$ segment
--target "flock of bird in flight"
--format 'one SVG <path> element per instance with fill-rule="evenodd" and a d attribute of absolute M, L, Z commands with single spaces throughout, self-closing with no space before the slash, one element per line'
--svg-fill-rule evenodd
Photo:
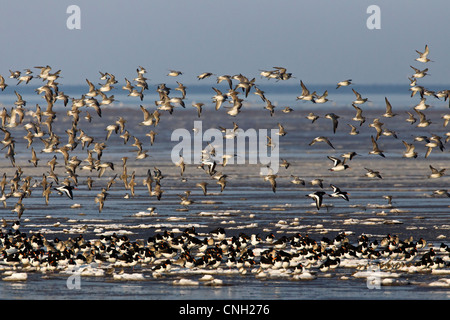
<path fill-rule="evenodd" d="M 108 96 L 108 92 L 112 90 L 118 82 L 113 74 L 100 72 L 103 82 L 98 87 L 86 78 L 89 89 L 80 98 L 70 97 L 60 90 L 57 81 L 60 76 L 60 70 L 53 72 L 50 66 L 39 67 L 40 73 L 35 75 L 29 68 L 24 71 L 10 71 L 10 78 L 17 80 L 16 86 L 29 84 L 33 79 L 40 79 L 45 83 L 35 90 L 38 95 L 42 95 L 47 105 L 44 110 L 37 104 L 35 110 L 25 110 L 26 102 L 15 89 L 17 99 L 9 110 L 5 107 L 0 111 L 1 131 L 5 134 L 1 142 L 12 167 L 16 172 L 9 179 L 5 171 L 0 182 L 1 198 L 6 208 L 6 200 L 11 197 L 18 199 L 12 211 L 17 213 L 19 220 L 25 210 L 23 199 L 30 196 L 33 188 L 40 186 L 47 206 L 53 190 L 65 195 L 73 200 L 73 190 L 79 185 L 77 170 L 97 172 L 100 179 L 108 169 L 114 171 L 117 165 L 102 159 L 103 151 L 108 148 L 106 142 L 112 134 L 119 134 L 126 144 L 130 138 L 134 139 L 132 146 L 136 148 L 136 160 L 148 158 L 148 151 L 143 149 L 143 142 L 129 132 L 126 127 L 126 119 L 122 116 L 114 123 L 107 126 L 105 139 L 93 138 L 87 131 L 78 127 L 80 116 L 84 108 L 84 119 L 90 123 L 95 116 L 102 117 L 102 108 L 115 102 L 114 95 Z M 217 88 L 213 87 L 215 93 L 212 99 L 217 111 L 226 101 L 230 104 L 226 107 L 228 116 L 235 117 L 241 112 L 244 100 L 241 95 L 247 97 L 251 91 L 260 97 L 272 117 L 276 108 L 255 83 L 255 78 L 250 79 L 240 74 L 232 76 L 226 75 L 217 76 L 217 83 L 226 82 L 228 86 L 228 92 L 223 92 Z M 160 121 L 161 112 L 172 114 L 176 106 L 186 107 L 185 103 L 187 87 L 177 81 L 178 86 L 173 90 L 180 91 L 181 97 L 170 96 L 171 89 L 164 84 L 157 85 L 159 100 L 155 101 L 156 108 L 152 112 L 140 104 L 143 115 L 140 125 L 156 128 Z M 20 125 L 25 131 L 26 148 L 31 150 L 31 157 L 28 161 L 36 168 L 40 160 L 35 149 L 35 140 L 42 142 L 43 146 L 40 152 L 52 156 L 47 162 L 48 173 L 42 173 L 42 179 L 32 184 L 32 176 L 24 176 L 22 168 L 15 163 L 15 144 L 19 137 L 13 135 Z M 428 127 L 431 123 L 424 112 L 429 106 L 426 102 L 427 97 L 432 97 L 445 100 L 449 98 L 450 90 L 435 92 L 417 84 L 417 80 L 427 76 L 428 68 L 421 70 L 411 66 L 414 72 L 410 80 L 411 98 L 418 93 L 421 98 L 420 103 L 413 108 L 414 112 L 407 112 L 409 116 L 406 120 L 420 128 Z M 101 213 L 110 188 L 118 175 L 132 195 L 137 184 L 135 172 L 128 174 L 127 169 L 127 157 L 122 157 L 122 175 L 115 174 L 94 198 Z M 131 81 L 125 78 L 125 84 L 121 88 L 128 92 L 128 96 L 135 97 L 143 101 L 145 91 L 149 89 L 145 68 L 139 67 L 135 78 Z M 53 110 L 56 101 L 61 101 L 65 107 L 69 107 L 66 113 L 71 120 L 71 126 L 65 130 L 68 138 L 67 143 L 62 143 L 61 139 L 52 128 L 58 113 Z M 153 172 L 149 169 L 142 182 L 148 189 L 148 194 L 160 200 L 162 196 L 161 180 L 165 176 L 155 166 Z M 217 164 L 209 150 L 199 166 L 221 186 L 221 191 L 225 190 L 227 175 L 217 171 Z M 368 126 L 376 130 L 376 134 L 371 137 L 372 149 L 368 154 L 386 157 L 383 151 L 378 145 L 378 139 L 382 136 L 396 136 L 395 132 L 384 128 L 381 119 L 377 118 Z M 349 201 L 348 194 L 335 185 L 331 184 L 333 192 L 329 194 L 322 190 L 307 194 L 315 202 L 317 210 L 321 209 L 324 196 L 337 197 Z M 302 81 L 300 81 L 302 92 L 296 99 L 317 104 L 328 102 L 328 90 L 319 96 L 316 92 L 310 92 Z M 425 159 L 436 148 L 444 151 L 444 144 L 442 136 L 434 134 L 430 137 L 422 136 L 415 137 L 417 141 L 425 141 L 427 149 Z M 360 106 L 369 100 L 353 89 L 355 100 L 351 103 L 357 114 L 352 119 L 362 125 L 366 120 Z M 274 67 L 274 70 L 260 72 L 261 77 L 281 81 L 293 78 L 293 74 L 287 72 L 286 68 Z M 343 171 L 349 167 L 346 162 L 351 160 L 357 153 L 351 152 L 342 155 L 342 158 L 327 156 L 333 163 L 332 171 Z M 64 168 L 67 176 L 63 179 L 54 172 L 58 161 L 58 153 L 63 156 Z M 403 156 L 407 158 L 417 158 L 414 144 L 402 141 L 406 149 Z M 424 53 L 417 51 L 420 56 L 415 60 L 423 64 L 431 61 L 428 57 L 429 49 L 426 45 Z M 397 115 L 386 97 L 386 111 L 381 117 L 391 118 Z M 335 134 L 340 116 L 330 112 L 324 116 L 333 122 L 333 132 Z M 71 154 L 81 143 L 82 150 L 86 150 L 87 158 L 82 160 Z M 313 139 L 309 144 L 326 143 L 335 150 L 328 137 L 320 136 Z M 263 179 L 270 182 L 273 192 L 276 192 L 276 174 L 269 174 Z M 185 195 L 180 195 L 182 206 L 187 206 L 194 202 L 188 198 L 191 192 L 186 190 Z M 444 175 L 445 169 L 438 170 L 430 165 L 432 172 L 429 178 L 438 178 Z M 379 172 L 367 168 L 366 176 L 372 178 L 382 178 Z M 192 103 L 200 118 L 205 103 Z M 352 85 L 352 79 L 338 82 L 336 89 Z M 151 129 L 146 135 L 150 138 L 150 144 L 153 145 L 157 132 Z M 199 81 L 211 77 L 214 73 L 206 72 L 197 76 Z M 311 112 L 305 117 L 314 123 L 320 117 Z M 94 179 L 88 175 L 86 182 L 89 191 L 93 188 Z M 171 70 L 167 76 L 176 77 L 183 75 L 181 71 Z M 196 184 L 207 195 L 207 181 Z M 0 74 L 0 88 L 3 92 L 8 85 Z M 181 168 L 181 177 L 186 166 L 182 158 L 176 165 Z M 442 116 L 444 128 L 450 120 L 450 113 Z M 304 180 L 292 175 L 294 184 L 305 184 Z M 323 187 L 321 179 L 314 179 L 311 184 Z M 358 134 L 357 127 L 350 124 L 352 136 Z M 286 134 L 283 126 L 279 124 L 281 137 Z M 288 113 L 294 110 L 286 106 L 282 111 Z M 287 168 L 289 164 L 285 159 L 281 165 Z M 440 193 L 450 196 L 446 190 L 439 190 Z M 25 121 L 27 115 L 31 115 L 29 121 Z M 450 138 L 448 132 L 445 144 Z M 238 127 L 235 122 L 233 131 Z"/>

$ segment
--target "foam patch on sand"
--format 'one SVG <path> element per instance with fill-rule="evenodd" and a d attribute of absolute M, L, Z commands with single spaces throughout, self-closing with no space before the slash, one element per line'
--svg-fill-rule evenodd
<path fill-rule="evenodd" d="M 184 279 L 175 280 L 171 283 L 174 285 L 183 286 L 198 286 L 200 282 L 189 279 L 186 279 L 182 278 Z"/>
<path fill-rule="evenodd" d="M 20 272 L 16 273 L 12 272 L 6 272 L 4 273 L 8 275 L 1 280 L 8 281 L 23 281 L 27 280 L 28 276 L 28 274 L 24 272 Z"/>
<path fill-rule="evenodd" d="M 143 274 L 141 273 L 124 273 L 122 274 L 114 274 L 113 277 L 114 280 L 131 281 L 140 281 L 145 279 Z"/>
<path fill-rule="evenodd" d="M 443 278 L 436 281 L 429 283 L 428 286 L 433 287 L 450 287 L 450 279 L 448 278 Z"/>
<path fill-rule="evenodd" d="M 352 276 L 356 278 L 371 278 L 375 277 L 380 278 L 397 278 L 401 276 L 399 273 L 386 272 L 378 271 L 358 271 L 352 274 Z"/>

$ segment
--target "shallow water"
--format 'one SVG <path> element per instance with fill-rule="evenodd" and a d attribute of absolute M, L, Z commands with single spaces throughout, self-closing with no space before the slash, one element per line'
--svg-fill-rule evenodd
<path fill-rule="evenodd" d="M 95 239 L 106 233 L 126 234 L 130 239 L 143 239 L 166 230 L 178 232 L 192 225 L 202 237 L 218 226 L 224 227 L 228 236 L 257 233 L 262 236 L 272 232 L 278 237 L 299 232 L 319 241 L 324 235 L 331 238 L 345 231 L 353 244 L 363 232 L 371 239 L 380 239 L 388 234 L 397 235 L 403 240 L 412 236 L 416 240 L 423 238 L 436 248 L 443 242 L 448 244 L 450 225 L 450 197 L 432 197 L 433 190 L 450 188 L 449 178 L 429 179 L 430 164 L 439 169 L 449 165 L 449 153 L 447 148 L 442 152 L 436 148 L 428 158 L 424 158 L 426 148 L 423 142 L 414 142 L 419 156 L 415 159 L 401 158 L 404 148 L 402 140 L 413 142 L 414 136 L 437 134 L 444 137 L 448 130 L 440 117 L 449 111 L 446 103 L 433 99 L 433 107 L 425 111 L 433 122 L 428 128 L 419 128 L 406 122 L 406 111 L 419 100 L 408 96 L 408 92 L 391 93 L 394 111 L 398 110 L 398 116 L 388 119 L 381 117 L 384 112 L 384 92 L 371 93 L 372 104 L 362 107 L 367 120 L 359 129 L 360 135 L 350 137 L 347 123 L 358 124 L 353 121 L 352 94 L 337 95 L 334 102 L 321 105 L 295 101 L 295 95 L 272 92 L 268 98 L 280 106 L 271 117 L 260 100 L 250 97 L 237 117 L 228 116 L 224 108 L 214 112 L 210 93 L 198 93 L 186 99 L 187 109 L 176 108 L 172 115 L 162 112 L 161 123 L 152 129 L 159 132 L 152 147 L 145 135 L 150 128 L 138 125 L 142 121 L 141 102 L 122 96 L 127 104 L 104 107 L 102 117 L 95 116 L 91 125 L 81 117 L 79 127 L 100 142 L 105 138 L 105 127 L 122 116 L 127 119 L 126 129 L 144 142 L 144 149 L 149 151 L 149 158 L 136 161 L 132 138 L 126 145 L 117 133 L 111 135 L 101 160 L 115 162 L 115 171 L 108 169 L 100 179 L 95 172 L 78 171 L 79 184 L 72 200 L 53 192 L 47 207 L 38 186 L 23 202 L 26 209 L 21 219 L 21 230 L 27 233 L 41 232 L 49 239 L 75 237 L 82 233 L 86 239 Z M 125 268 L 124 273 L 143 275 L 143 280 L 114 280 L 111 275 L 81 276 L 80 288 L 71 290 L 67 287 L 68 274 L 53 272 L 29 272 L 26 281 L 0 282 L 0 299 L 272 299 L 449 299 L 449 286 L 437 287 L 429 285 L 443 278 L 450 279 L 449 267 L 444 268 L 448 273 L 434 274 L 430 270 L 412 273 L 398 272 L 400 276 L 376 289 L 370 289 L 365 278 L 354 278 L 355 267 L 342 267 L 324 274 L 313 267 L 314 280 L 294 280 L 289 276 L 278 274 L 262 278 L 250 267 L 245 273 L 228 271 L 225 266 L 212 276 L 222 281 L 221 285 L 213 286 L 199 280 L 207 271 L 195 273 L 177 269 L 157 277 L 149 267 L 137 265 L 134 269 Z M 276 193 L 272 192 L 270 184 L 261 177 L 259 164 L 230 164 L 216 169 L 228 175 L 225 191 L 193 163 L 188 165 L 181 181 L 180 171 L 170 160 L 171 151 L 177 142 L 171 141 L 171 133 L 178 128 L 191 130 L 200 119 L 203 129 L 222 127 L 232 128 L 234 120 L 243 129 L 276 129 L 279 122 L 286 128 L 287 135 L 279 138 L 280 158 L 290 161 L 290 168 L 279 168 Z M 46 163 L 54 154 L 37 153 L 41 163 L 35 168 L 27 162 L 30 154 L 22 137 L 27 132 L 20 126 L 8 129 L 16 139 L 16 163 L 22 168 L 24 177 L 29 175 L 39 182 L 43 173 L 49 173 Z M 136 193 L 132 197 L 119 178 L 110 190 L 103 211 L 99 212 L 94 199 L 111 177 L 122 172 L 122 159 L 128 156 L 128 173 L 136 172 Z M 323 178 L 325 191 L 330 192 L 329 183 L 335 184 L 350 194 L 350 200 L 324 198 L 325 207 L 317 211 L 306 194 L 320 189 L 307 183 L 313 178 Z M 379 117 L 386 127 L 398 132 L 398 139 L 381 136 L 378 142 L 387 158 L 367 154 L 371 149 L 370 136 L 376 132 L 367 125 Z M 165 176 L 161 183 L 164 193 L 160 201 L 149 195 L 142 182 L 148 170 L 158 166 Z M 326 155 L 335 156 L 353 150 L 360 155 L 347 162 L 352 168 L 341 172 L 328 171 L 332 164 Z M 64 131 L 71 125 L 63 107 L 59 107 L 54 129 L 64 143 L 68 140 Z M 17 218 L 13 210 L 15 199 L 9 198 L 1 212 L 9 224 Z M 333 135 L 331 121 L 323 117 L 328 111 L 340 115 L 338 131 Z M 322 135 L 329 137 L 336 149 L 332 149 L 325 144 L 307 145 L 313 138 Z M 181 207 L 179 195 L 192 190 L 190 198 L 195 201 L 187 208 Z M 9 160 L 1 157 L 0 167 L 10 178 L 16 169 L 11 167 Z M 371 179 L 364 176 L 366 167 L 381 171 L 383 179 Z M 151 91 L 142 104 L 150 110 L 154 110 L 155 93 Z M 193 101 L 206 102 L 202 116 L 198 118 L 195 109 L 190 106 Z M 83 161 L 88 153 L 79 146 L 70 153 Z M 64 179 L 65 173 L 62 156 L 57 152 L 59 165 L 55 171 Z M 307 182 L 306 186 L 291 184 L 291 175 L 297 175 Z M 314 124 L 304 118 L 311 110 L 321 116 Z M 202 181 L 209 182 L 207 197 L 195 184 Z M 95 181 L 93 190 L 88 190 L 84 182 L 90 174 Z M 190 285 L 176 285 L 174 281 L 187 278 L 195 282 Z M 279 110 L 288 104 L 295 110 L 287 115 Z M 388 207 L 383 195 L 393 195 L 392 207 Z M 32 146 L 38 150 L 44 145 L 37 140 Z M 150 207 L 155 207 L 156 215 L 148 216 Z M 31 111 L 35 97 L 29 95 Z M 2 279 L 11 270 L 4 267 Z"/>

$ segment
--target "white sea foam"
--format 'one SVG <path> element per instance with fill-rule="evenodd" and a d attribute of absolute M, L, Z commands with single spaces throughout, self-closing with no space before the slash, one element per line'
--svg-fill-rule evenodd
<path fill-rule="evenodd" d="M 175 281 L 171 282 L 174 284 L 172 285 L 185 286 L 198 286 L 200 282 L 189 279 L 182 278 L 184 279 L 173 280 Z"/>
<path fill-rule="evenodd" d="M 113 278 L 114 280 L 127 281 L 140 281 L 145 279 L 144 275 L 141 273 L 124 273 L 122 274 L 113 274 Z"/>
<path fill-rule="evenodd" d="M 433 287 L 450 287 L 450 279 L 448 278 L 443 278 L 436 281 L 430 282 L 428 285 L 428 286 Z"/>
<path fill-rule="evenodd" d="M 16 272 L 18 273 L 12 272 L 14 273 L 11 273 L 5 277 L 2 278 L 2 280 L 7 281 L 24 281 L 28 279 L 28 274 L 25 272 Z"/>
<path fill-rule="evenodd" d="M 386 272 L 380 271 L 358 271 L 352 274 L 352 276 L 356 278 L 369 278 L 373 277 L 386 278 L 397 278 L 401 276 L 401 274 L 397 273 Z"/>

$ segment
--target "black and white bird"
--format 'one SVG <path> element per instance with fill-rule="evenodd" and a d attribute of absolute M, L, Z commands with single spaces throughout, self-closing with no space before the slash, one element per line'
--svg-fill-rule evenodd
<path fill-rule="evenodd" d="M 321 210 L 320 209 L 322 205 L 323 197 L 326 193 L 327 192 L 321 191 L 318 191 L 311 193 L 305 196 L 312 198 L 315 202 L 317 210 Z"/>
<path fill-rule="evenodd" d="M 338 197 L 344 199 L 344 200 L 349 201 L 348 195 L 350 194 L 346 193 L 348 192 L 342 191 L 336 186 L 332 184 L 330 184 L 330 186 L 333 190 L 333 193 L 328 195 L 331 197 Z"/>
<path fill-rule="evenodd" d="M 65 194 L 66 194 L 67 197 L 71 199 L 73 199 L 73 194 L 72 190 L 74 189 L 78 189 L 76 187 L 68 185 L 62 185 L 64 186 L 55 187 L 54 189 L 58 191 L 60 195 Z"/>
<path fill-rule="evenodd" d="M 20 221 L 16 220 L 17 221 L 14 221 L 12 225 L 12 229 L 15 231 L 19 229 L 20 227 Z"/>

